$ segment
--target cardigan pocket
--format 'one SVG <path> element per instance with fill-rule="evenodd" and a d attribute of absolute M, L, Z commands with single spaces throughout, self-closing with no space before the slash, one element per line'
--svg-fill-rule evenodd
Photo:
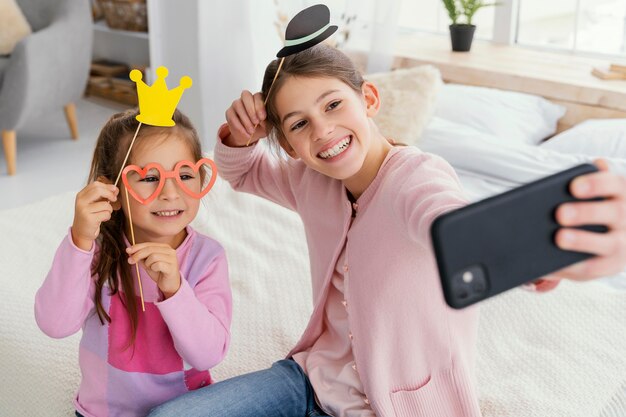
<path fill-rule="evenodd" d="M 445 370 L 431 375 L 418 389 L 396 389 L 390 393 L 392 405 L 396 416 L 401 417 L 465 417 L 463 405 L 459 393 L 459 387 L 456 386 L 452 370 Z"/>

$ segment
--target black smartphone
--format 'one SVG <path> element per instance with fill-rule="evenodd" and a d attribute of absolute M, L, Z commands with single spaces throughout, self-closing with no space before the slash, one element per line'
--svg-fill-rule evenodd
<path fill-rule="evenodd" d="M 577 166 L 439 216 L 432 224 L 431 235 L 445 300 L 449 306 L 460 309 L 592 256 L 588 253 L 563 250 L 555 246 L 554 237 L 560 226 L 555 219 L 555 211 L 560 204 L 570 201 L 579 201 L 569 193 L 569 184 L 575 177 L 597 171 L 593 164 L 582 164 Z M 580 228 L 596 232 L 605 232 L 607 227 L 599 225 L 580 226 Z"/>

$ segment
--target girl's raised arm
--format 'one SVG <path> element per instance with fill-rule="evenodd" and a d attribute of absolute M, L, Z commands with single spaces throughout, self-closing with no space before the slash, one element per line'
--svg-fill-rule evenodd
<path fill-rule="evenodd" d="M 266 114 L 261 93 L 253 94 L 246 90 L 243 90 L 239 99 L 234 100 L 230 107 L 225 111 L 226 121 L 229 127 L 229 135 L 221 139 L 223 144 L 230 147 L 241 147 L 249 145 L 268 135 L 265 122 Z"/>
<path fill-rule="evenodd" d="M 258 195 L 290 209 L 295 210 L 296 206 L 296 192 L 305 173 L 305 165 L 297 161 L 282 161 L 269 150 L 266 143 L 258 144 L 260 138 L 267 137 L 268 133 L 265 126 L 265 119 L 266 115 L 260 93 L 253 95 L 245 90 L 239 99 L 235 100 L 226 112 L 227 123 L 221 126 L 218 133 L 218 142 L 215 148 L 215 161 L 219 169 L 219 174 L 230 183 L 234 189 Z M 245 145 L 250 139 L 250 146 Z M 255 129 L 255 122 L 259 123 Z"/>
<path fill-rule="evenodd" d="M 412 240 L 421 244 L 430 245 L 430 227 L 435 218 L 446 212 L 467 205 L 467 199 L 463 192 L 457 177 L 450 165 L 439 156 L 423 153 L 421 162 L 417 167 L 413 164 L 404 164 L 403 169 L 397 171 L 395 180 L 402 185 L 401 190 L 392 199 L 397 220 L 402 222 Z"/>

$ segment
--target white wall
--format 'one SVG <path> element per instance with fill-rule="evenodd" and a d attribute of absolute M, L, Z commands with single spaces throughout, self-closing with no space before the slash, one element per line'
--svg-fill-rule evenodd
<path fill-rule="evenodd" d="M 253 91 L 260 90 L 265 66 L 273 59 L 281 44 L 274 27 L 275 13 L 273 0 L 179 0 L 175 2 L 168 0 L 149 0 L 150 49 L 152 72 L 158 65 L 165 65 L 170 71 L 167 85 L 174 88 L 183 74 L 193 78 L 193 85 L 183 96 L 178 108 L 192 119 L 202 138 L 205 152 L 211 150 L 215 143 L 215 134 L 218 127 L 223 123 L 225 110 L 244 88 Z"/>
<path fill-rule="evenodd" d="M 200 1 L 199 14 L 199 58 L 203 81 L 202 89 L 203 107 L 205 111 L 206 123 L 213 134 L 224 121 L 224 112 L 234 99 L 238 98 L 243 88 L 255 92 L 260 90 L 265 66 L 273 59 L 281 44 L 273 24 L 275 14 L 272 0 L 217 0 L 212 2 Z"/>
<path fill-rule="evenodd" d="M 186 90 L 178 106 L 180 110 L 190 117 L 203 140 L 206 150 L 210 149 L 207 142 L 207 130 L 202 107 L 202 99 L 200 91 L 202 80 L 200 75 L 198 55 L 198 23 L 197 19 L 198 5 L 198 0 L 148 0 L 149 16 L 150 48 L 151 72 L 153 76 L 157 67 L 162 65 L 168 67 L 169 75 L 166 81 L 169 88 L 178 87 L 181 76 L 187 75 L 191 77 L 193 81 L 192 87 Z"/>

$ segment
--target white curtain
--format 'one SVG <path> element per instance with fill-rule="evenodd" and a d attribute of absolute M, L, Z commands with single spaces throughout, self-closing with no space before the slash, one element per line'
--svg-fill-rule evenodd
<path fill-rule="evenodd" d="M 381 72 L 390 70 L 393 60 L 395 39 L 396 37 L 400 5 L 402 0 L 369 0 L 372 8 L 370 35 L 370 42 L 368 58 L 367 72 L 372 73 Z"/>

